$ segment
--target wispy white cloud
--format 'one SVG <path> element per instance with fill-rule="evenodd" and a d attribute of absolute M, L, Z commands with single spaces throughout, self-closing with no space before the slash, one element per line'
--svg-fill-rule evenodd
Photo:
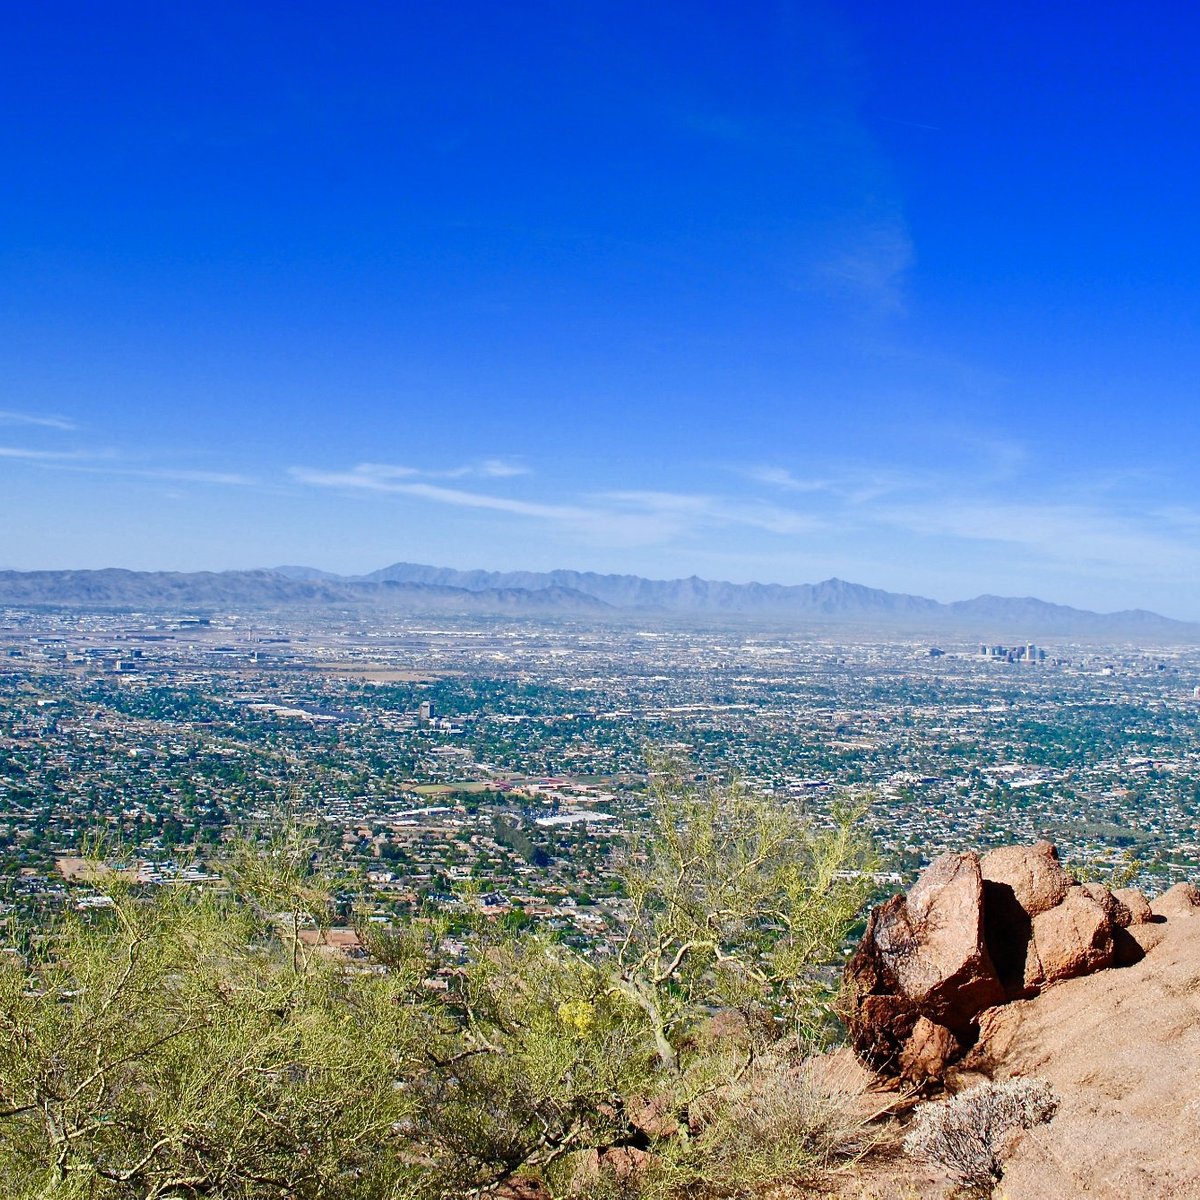
<path fill-rule="evenodd" d="M 529 468 L 523 465 L 496 458 L 491 458 L 483 461 L 477 468 L 477 473 L 484 476 L 497 478 L 518 476 L 530 473 Z"/>
<path fill-rule="evenodd" d="M 74 473 L 186 483 L 197 483 L 236 486 L 252 486 L 260 482 L 253 477 L 237 472 L 176 467 L 147 467 L 132 465 L 113 449 L 57 451 L 0 445 L 0 459 L 9 459 L 28 462 L 33 465 Z"/>
<path fill-rule="evenodd" d="M 904 289 L 907 275 L 915 262 L 914 243 L 904 220 L 899 215 L 865 222 L 838 237 L 835 244 L 816 266 L 813 275 L 817 283 L 823 283 L 880 312 L 902 312 L 905 306 Z"/>
<path fill-rule="evenodd" d="M 1109 573 L 1125 576 L 1137 572 L 1166 573 L 1176 577 L 1182 571 L 1194 572 L 1200 565 L 1200 546 L 1194 532 L 1179 524 L 1173 528 L 1145 513 L 1124 513 L 1074 503 L 961 499 L 950 502 L 940 500 L 886 507 L 875 514 L 877 520 L 921 535 L 1006 545 L 1048 563 L 1061 564 L 1077 571 Z"/>
<path fill-rule="evenodd" d="M 743 469 L 738 472 L 750 480 L 789 492 L 810 493 L 828 490 L 830 486 L 828 480 L 799 478 L 788 469 L 776 466 L 762 465 Z"/>
<path fill-rule="evenodd" d="M 393 479 L 454 479 L 471 477 L 492 478 L 507 478 L 529 474 L 529 468 L 521 464 L 498 458 L 489 458 L 478 462 L 442 469 L 420 468 L 398 464 L 363 462 L 353 468 L 354 474 L 386 480 Z"/>
<path fill-rule="evenodd" d="M 110 473 L 179 482 L 191 482 L 242 487 L 254 485 L 259 481 L 253 477 L 242 474 L 229 472 L 189 469 L 159 468 L 135 469 L 113 469 Z"/>
<path fill-rule="evenodd" d="M 297 483 L 342 491 L 407 496 L 449 506 L 495 511 L 554 523 L 578 535 L 607 542 L 659 543 L 692 536 L 706 529 L 734 526 L 751 527 L 781 535 L 808 533 L 819 527 L 820 522 L 808 515 L 774 504 L 699 493 L 682 493 L 648 490 L 596 492 L 565 502 L 538 501 L 454 488 L 379 469 L 371 464 L 362 464 L 350 470 L 328 471 L 294 466 L 289 473 Z"/>
<path fill-rule="evenodd" d="M 779 491 L 810 494 L 816 497 L 822 496 L 852 504 L 864 504 L 884 496 L 912 490 L 919 490 L 927 484 L 929 478 L 910 471 L 903 471 L 887 466 L 859 466 L 832 471 L 822 478 L 806 478 L 795 474 L 790 469 L 773 465 L 761 465 L 748 468 L 735 468 L 735 473 L 751 481 Z"/>
<path fill-rule="evenodd" d="M 76 431 L 78 427 L 76 423 L 67 418 L 54 414 L 37 414 L 7 410 L 0 410 L 0 425 L 38 427 L 67 432 Z"/>
<path fill-rule="evenodd" d="M 539 503 L 446 487 L 410 478 L 414 473 L 405 468 L 383 467 L 377 464 L 361 464 L 349 471 L 323 471 L 300 467 L 292 467 L 288 473 L 297 482 L 308 485 L 350 491 L 360 491 L 413 496 L 458 507 L 487 509 L 555 520 L 584 519 L 588 514 L 586 509 L 568 505 Z"/>
<path fill-rule="evenodd" d="M 611 503 L 619 509 L 665 518 L 675 518 L 681 527 L 694 527 L 748 526 L 779 534 L 809 533 L 823 527 L 824 522 L 812 515 L 769 503 L 701 493 L 681 493 L 633 490 L 600 493 L 597 498 L 603 503 Z"/>
<path fill-rule="evenodd" d="M 92 457 L 88 452 L 80 451 L 51 451 L 21 447 L 7 446 L 0 446 L 0 458 L 23 460 L 33 462 L 63 462 L 71 460 L 79 460 Z"/>
<path fill-rule="evenodd" d="M 368 464 L 333 471 L 295 466 L 290 473 L 295 483 L 350 494 L 403 497 L 444 507 L 493 513 L 542 524 L 552 536 L 568 537 L 579 544 L 653 548 L 691 559 L 733 549 L 761 565 L 753 574 L 772 577 L 771 563 L 871 563 L 874 581 L 889 587 L 889 576 L 941 579 L 947 592 L 969 593 L 974 579 L 1011 580 L 1010 591 L 1044 591 L 1046 581 L 1092 580 L 1110 594 L 1130 595 L 1131 577 L 1175 586 L 1181 574 L 1200 572 L 1200 511 L 1180 505 L 1170 509 L 1139 502 L 1134 494 L 1099 490 L 1085 477 L 1054 480 L 1053 492 L 1019 444 L 1000 441 L 966 447 L 935 467 L 898 469 L 887 464 L 856 463 L 815 475 L 773 463 L 730 470 L 745 483 L 714 490 L 630 488 L 557 495 L 504 494 L 500 489 L 461 486 L 419 475 L 415 469 Z"/>
<path fill-rule="evenodd" d="M 1032 588 L 1047 577 L 1107 579 L 1124 587 L 1133 576 L 1171 583 L 1200 569 L 1200 510 L 1181 505 L 1168 507 L 1150 502 L 1146 479 L 1062 473 L 1048 482 L 1024 444 L 1007 438 L 945 429 L 946 460 L 936 467 L 899 469 L 862 463 L 829 472 L 819 482 L 774 465 L 738 471 L 742 476 L 774 492 L 803 491 L 812 493 L 811 505 L 843 545 L 887 546 L 892 556 L 926 564 L 929 571 L 944 571 L 953 563 L 966 575 L 1002 563 L 1011 578 L 1029 577 Z"/>

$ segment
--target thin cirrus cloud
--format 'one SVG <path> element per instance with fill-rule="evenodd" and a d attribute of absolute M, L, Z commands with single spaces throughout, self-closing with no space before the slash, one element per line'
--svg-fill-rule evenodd
<path fill-rule="evenodd" d="M 915 262 L 914 244 L 905 221 L 899 214 L 880 219 L 866 221 L 836 240 L 836 244 L 811 270 L 811 280 L 882 313 L 902 313 L 905 307 L 905 287 L 908 275 Z"/>
<path fill-rule="evenodd" d="M 176 482 L 191 482 L 242 487 L 253 486 L 258 482 L 255 478 L 237 473 L 191 469 L 155 468 L 139 469 L 129 468 L 109 472 L 145 478 Z"/>
<path fill-rule="evenodd" d="M 685 532 L 689 526 L 702 528 L 740 526 L 755 528 L 780 535 L 812 533 L 824 528 L 824 522 L 811 514 L 798 512 L 780 505 L 706 494 L 632 490 L 601 493 L 597 498 L 618 510 L 655 516 L 667 523 L 674 520 L 678 532 Z"/>
<path fill-rule="evenodd" d="M 764 465 L 746 468 L 738 473 L 752 481 L 785 491 L 803 493 L 828 491 L 831 483 L 822 479 L 807 479 L 798 477 L 786 468 Z"/>
<path fill-rule="evenodd" d="M 0 446 L 0 458 L 12 459 L 33 462 L 51 463 L 85 459 L 92 456 L 86 451 L 52 451 L 22 447 L 8 446 Z"/>
<path fill-rule="evenodd" d="M 865 467 L 836 471 L 823 478 L 808 478 L 794 474 L 791 470 L 774 465 L 760 465 L 746 468 L 733 468 L 735 473 L 746 479 L 776 491 L 811 494 L 854 505 L 864 505 L 880 498 L 908 491 L 922 491 L 931 484 L 930 478 L 915 472 L 906 472 L 887 467 Z"/>
<path fill-rule="evenodd" d="M 232 472 L 182 468 L 169 468 L 137 467 L 121 464 L 117 452 L 110 450 L 53 451 L 0 445 L 0 458 L 27 462 L 33 465 L 77 473 L 106 476 L 115 476 L 184 483 L 188 482 L 236 486 L 250 486 L 259 482 L 252 477 Z"/>
<path fill-rule="evenodd" d="M 293 480 L 307 486 L 333 489 L 350 493 L 403 495 L 454 507 L 495 511 L 557 524 L 566 530 L 605 542 L 653 544 L 688 536 L 707 529 L 734 526 L 751 527 L 778 534 L 810 533 L 820 526 L 816 519 L 774 504 L 701 494 L 638 490 L 593 493 L 571 502 L 534 501 L 451 487 L 412 477 L 416 472 L 361 463 L 348 471 L 326 471 L 297 467 L 290 471 Z"/>
<path fill-rule="evenodd" d="M 362 463 L 355 466 L 350 474 L 368 479 L 387 480 L 410 479 L 454 479 L 471 477 L 494 478 L 506 478 L 520 476 L 530 473 L 526 466 L 497 458 L 489 458 L 480 462 L 442 469 L 428 469 L 396 464 Z"/>
<path fill-rule="evenodd" d="M 776 465 L 739 470 L 738 474 L 774 492 L 814 492 L 822 516 L 843 540 L 884 538 L 891 546 L 908 545 L 910 554 L 930 563 L 968 554 L 1022 564 L 1022 568 L 1125 581 L 1133 573 L 1170 582 L 1181 570 L 1200 571 L 1200 513 L 1182 506 L 1169 509 L 1138 501 L 1092 479 L 1058 480 L 1052 494 L 1043 483 L 1020 476 L 1026 456 L 1017 445 L 979 441 L 968 470 L 901 471 L 863 466 L 834 473 L 822 481 L 810 481 Z"/>
<path fill-rule="evenodd" d="M 1190 571 L 1200 567 L 1200 552 L 1195 529 L 1185 521 L 1176 521 L 1173 527 L 1152 519 L 1149 514 L 1116 512 L 1093 506 L 1064 502 L 986 502 L 960 499 L 952 503 L 940 502 L 891 506 L 875 515 L 878 520 L 920 535 L 974 542 L 1007 544 L 1041 560 L 1091 574 L 1097 573 L 1125 578 L 1133 571 L 1172 579 L 1186 563 Z"/>
<path fill-rule="evenodd" d="M 56 414 L 38 414 L 9 410 L 0 410 L 0 425 L 32 427 L 51 429 L 66 432 L 75 432 L 78 428 L 75 422 Z"/>

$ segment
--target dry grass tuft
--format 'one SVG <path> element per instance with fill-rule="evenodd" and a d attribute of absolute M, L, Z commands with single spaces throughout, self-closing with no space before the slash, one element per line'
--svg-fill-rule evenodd
<path fill-rule="evenodd" d="M 909 1153 L 942 1166 L 966 1191 L 988 1196 L 1003 1172 L 1000 1156 L 1004 1135 L 1018 1129 L 1028 1129 L 1051 1120 L 1058 1108 L 1058 1098 L 1045 1080 L 1020 1078 L 999 1083 L 985 1082 L 947 1101 L 926 1105 L 918 1110 L 903 1146 Z"/>

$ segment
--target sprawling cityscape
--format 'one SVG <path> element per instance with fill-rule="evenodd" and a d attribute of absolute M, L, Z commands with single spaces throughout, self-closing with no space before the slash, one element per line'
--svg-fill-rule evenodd
<path fill-rule="evenodd" d="M 662 621 L 594 626 L 566 621 L 269 614 L 8 609 L 0 615 L 0 905 L 25 917 L 106 903 L 103 884 L 81 864 L 97 854 L 147 887 L 221 887 L 222 846 L 234 836 L 265 836 L 285 820 L 306 828 L 319 863 L 341 881 L 344 904 L 380 923 L 420 910 L 540 926 L 601 955 L 621 929 L 620 856 L 646 816 L 648 764 L 656 753 L 677 756 L 701 779 L 735 778 L 822 823 L 853 807 L 881 852 L 880 889 L 897 890 L 942 851 L 1050 838 L 1073 868 L 1094 877 L 1133 880 L 1153 893 L 1199 872 L 1200 860 L 1200 650 L 1188 646 L 1021 645 L 908 639 L 848 640 L 734 623 L 709 628 Z"/>

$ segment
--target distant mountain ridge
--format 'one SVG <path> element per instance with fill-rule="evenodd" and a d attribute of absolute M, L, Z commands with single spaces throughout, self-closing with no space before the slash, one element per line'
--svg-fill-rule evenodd
<path fill-rule="evenodd" d="M 611 610 L 602 600 L 558 586 L 531 591 L 512 588 L 468 589 L 389 580 L 381 581 L 345 579 L 316 571 L 299 577 L 270 570 L 180 573 L 174 572 L 140 572 L 112 568 L 100 570 L 0 572 L 0 605 L 21 605 L 121 608 L 199 608 L 247 606 L 255 608 L 376 606 L 410 612 L 497 614 L 600 614 Z"/>
<path fill-rule="evenodd" d="M 409 582 L 477 590 L 509 586 L 533 591 L 558 585 L 594 597 L 618 609 L 645 609 L 679 613 L 756 615 L 766 617 L 804 617 L 817 621 L 876 622 L 934 628 L 1018 631 L 1028 634 L 1142 635 L 1152 633 L 1200 639 L 1200 624 L 1180 621 L 1138 608 L 1103 614 L 1028 597 L 982 596 L 946 604 L 926 597 L 891 592 L 833 578 L 814 584 L 791 585 L 714 581 L 693 577 L 670 580 L 654 580 L 638 576 L 559 570 L 549 572 L 461 570 L 400 562 L 357 578 L 373 581 Z"/>
<path fill-rule="evenodd" d="M 742 618 L 830 626 L 864 626 L 920 632 L 1023 639 L 1051 636 L 1161 637 L 1200 642 L 1200 624 L 1179 621 L 1140 609 L 1101 614 L 1035 599 L 985 595 L 946 604 L 924 597 L 887 591 L 833 578 L 814 584 L 791 585 L 713 581 L 697 577 L 669 580 L 569 570 L 495 572 L 397 563 L 362 576 L 341 576 L 307 566 L 224 572 L 140 572 L 121 569 L 50 571 L 0 571 L 0 605 L 120 608 L 376 608 L 399 612 L 621 618 L 636 614 L 700 618 Z"/>

